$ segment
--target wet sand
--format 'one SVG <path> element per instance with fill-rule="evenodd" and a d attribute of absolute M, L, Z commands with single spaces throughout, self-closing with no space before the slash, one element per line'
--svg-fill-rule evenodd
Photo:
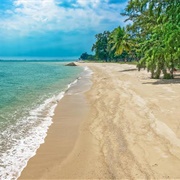
<path fill-rule="evenodd" d="M 145 71 L 138 72 L 134 65 L 106 64 L 100 64 L 96 63 L 88 64 L 82 63 L 81 66 L 87 66 L 95 72 L 92 76 L 92 85 L 89 91 L 85 92 L 91 84 L 81 83 L 74 88 L 73 92 L 69 91 L 61 101 L 56 109 L 52 125 L 49 130 L 44 144 L 40 146 L 36 155 L 29 161 L 27 166 L 19 179 L 126 179 L 167 179 L 180 178 L 180 83 L 179 74 L 176 74 L 177 78 L 173 80 L 155 80 L 149 79 L 150 75 Z"/>

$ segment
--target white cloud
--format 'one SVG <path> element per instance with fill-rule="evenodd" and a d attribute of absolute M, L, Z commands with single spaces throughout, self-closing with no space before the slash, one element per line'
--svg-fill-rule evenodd
<path fill-rule="evenodd" d="M 79 0 L 73 1 L 74 8 L 66 7 L 61 6 L 57 4 L 57 0 L 14 0 L 14 9 L 10 11 L 11 10 L 6 10 L 8 15 L 7 17 L 1 19 L 0 22 L 1 29 L 3 29 L 6 31 L 15 31 L 22 35 L 25 35 L 34 32 L 41 32 L 57 30 L 62 31 L 82 30 L 97 29 L 101 30 L 103 28 L 109 28 L 113 23 L 118 25 L 123 21 L 119 13 L 124 8 L 124 4 L 116 4 L 116 6 L 110 5 L 107 2 L 107 0 Z M 61 0 L 60 3 L 64 1 Z M 66 4 L 68 1 L 66 0 Z"/>
<path fill-rule="evenodd" d="M 94 7 L 98 7 L 99 3 L 100 5 L 100 0 L 87 0 L 89 1 L 85 0 L 77 0 L 77 3 L 82 6 L 85 7 L 90 6 Z"/>

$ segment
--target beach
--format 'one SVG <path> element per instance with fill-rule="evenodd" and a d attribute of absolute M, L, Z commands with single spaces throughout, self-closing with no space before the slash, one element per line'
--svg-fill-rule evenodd
<path fill-rule="evenodd" d="M 150 74 L 143 70 L 138 72 L 135 65 L 111 63 L 76 63 L 80 66 L 88 67 L 94 74 L 83 77 L 66 92 L 64 96 L 59 102 L 53 117 L 53 122 L 48 131 L 45 141 L 37 151 L 36 155 L 29 160 L 19 179 L 176 179 L 180 178 L 180 112 L 180 81 L 178 72 L 174 80 L 160 80 L 150 79 Z"/>

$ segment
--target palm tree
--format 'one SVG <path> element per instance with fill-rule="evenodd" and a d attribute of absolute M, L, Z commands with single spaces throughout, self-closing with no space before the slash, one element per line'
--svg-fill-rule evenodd
<path fill-rule="evenodd" d="M 128 41 L 128 34 L 126 34 L 125 29 L 120 27 L 120 26 L 116 28 L 111 32 L 110 37 L 109 43 L 111 47 L 111 51 L 115 51 L 115 55 L 117 56 L 122 54 L 124 50 L 125 51 L 130 51 L 130 43 Z"/>

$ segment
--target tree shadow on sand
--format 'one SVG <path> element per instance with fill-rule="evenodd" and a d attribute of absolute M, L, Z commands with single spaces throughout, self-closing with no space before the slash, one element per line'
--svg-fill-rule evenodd
<path fill-rule="evenodd" d="M 133 69 L 127 69 L 119 71 L 120 72 L 126 72 L 133 71 L 137 71 L 139 69 L 135 68 Z"/>
<path fill-rule="evenodd" d="M 145 82 L 142 84 L 150 84 L 154 85 L 169 84 L 180 84 L 180 75 L 175 75 L 174 79 L 159 79 L 153 82 Z"/>

